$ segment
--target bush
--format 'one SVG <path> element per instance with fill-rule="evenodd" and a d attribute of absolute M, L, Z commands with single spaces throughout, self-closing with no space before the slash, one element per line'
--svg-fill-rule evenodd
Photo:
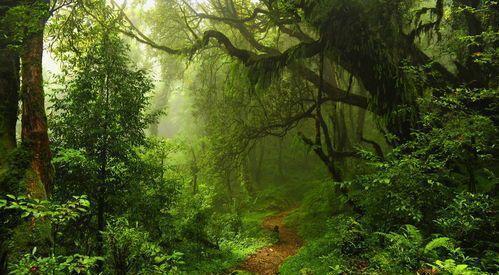
<path fill-rule="evenodd" d="M 130 273 L 137 274 L 168 274 L 176 270 L 183 263 L 181 260 L 182 253 L 175 252 L 170 255 L 164 252 L 162 248 L 155 244 L 149 241 L 149 237 L 148 233 L 136 227 L 130 226 L 127 220 L 123 218 L 118 218 L 113 223 L 109 224 L 105 232 L 103 232 L 105 239 L 106 261 L 107 265 L 106 268 L 110 273 L 119 274 L 126 274 Z"/>
<path fill-rule="evenodd" d="M 354 218 L 343 215 L 340 215 L 327 219 L 324 224 L 324 235 L 313 235 L 304 236 L 308 238 L 306 246 L 300 249 L 297 255 L 293 256 L 283 264 L 280 271 L 284 274 L 297 274 L 301 272 L 304 274 L 341 274 L 343 271 L 349 273 L 354 271 L 359 262 L 354 260 L 354 256 L 359 256 L 366 249 L 365 240 L 366 233 L 360 224 Z"/>
<path fill-rule="evenodd" d="M 31 253 L 23 255 L 20 261 L 11 267 L 11 273 L 20 275 L 25 274 L 52 274 L 56 275 L 71 274 L 93 274 L 91 270 L 97 266 L 97 262 L 103 259 L 100 257 L 91 257 L 78 254 L 67 256 L 56 256 L 44 257 L 36 255 L 36 247 Z"/>
<path fill-rule="evenodd" d="M 467 247 L 471 247 L 478 251 L 488 246 L 486 243 L 494 243 L 498 236 L 496 228 L 494 206 L 492 199 L 488 196 L 483 194 L 474 194 L 467 192 L 463 192 L 456 195 L 450 204 L 444 209 L 439 212 L 439 217 L 435 222 L 444 235 L 451 237 L 457 240 L 461 240 Z"/>

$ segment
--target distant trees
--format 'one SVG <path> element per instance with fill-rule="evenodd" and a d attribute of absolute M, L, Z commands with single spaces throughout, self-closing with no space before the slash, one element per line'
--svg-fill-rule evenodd
<path fill-rule="evenodd" d="M 362 134 L 366 109 L 369 117 L 375 117 L 389 145 L 398 145 L 412 138 L 411 133 L 422 128 L 418 100 L 424 97 L 424 91 L 435 91 L 440 94 L 451 93 L 457 86 L 471 89 L 497 87 L 497 65 L 493 62 L 497 40 L 494 34 L 497 30 L 497 5 L 492 1 L 454 1 L 446 4 L 441 1 L 429 4 L 418 1 L 283 1 L 229 1 L 201 5 L 201 8 L 187 1 L 166 3 L 158 6 L 154 14 L 159 17 L 166 12 L 185 20 L 179 24 L 187 31 L 174 38 L 155 40 L 143 33 L 119 10 L 124 17 L 122 32 L 156 49 L 175 55 L 204 55 L 211 41 L 216 41 L 223 54 L 236 60 L 247 68 L 247 81 L 235 78 L 241 90 L 250 93 L 265 90 L 275 101 L 262 101 L 260 95 L 250 96 L 239 94 L 241 100 L 248 98 L 255 105 L 261 105 L 268 122 L 256 128 L 248 118 L 245 124 L 251 126 L 247 136 L 258 137 L 284 134 L 303 121 L 310 121 L 316 125 L 314 133 L 304 139 L 331 170 L 332 164 L 346 157 L 354 157 L 351 144 L 359 144 L 370 147 L 382 158 L 384 140 L 374 140 Z M 354 113 L 348 120 L 349 126 L 345 128 L 347 116 L 335 111 L 340 104 Z M 289 109 L 270 114 L 276 100 Z M 155 25 L 155 33 L 160 34 L 166 31 L 167 25 Z M 288 97 L 282 95 L 299 85 L 302 89 L 302 93 L 288 93 Z M 350 146 L 342 146 L 349 131 Z M 341 179 L 341 172 L 331 171 L 336 179 Z M 424 43 L 433 43 L 435 50 L 427 48 Z M 449 13 L 449 17 L 443 18 L 444 11 Z"/>

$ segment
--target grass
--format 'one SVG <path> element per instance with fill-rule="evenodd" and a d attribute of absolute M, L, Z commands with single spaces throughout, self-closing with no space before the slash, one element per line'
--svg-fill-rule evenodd
<path fill-rule="evenodd" d="M 324 182 L 322 183 L 316 183 L 315 187 L 306 194 L 301 206 L 290 214 L 285 220 L 286 225 L 296 230 L 305 242 L 304 246 L 299 250 L 297 254 L 287 259 L 280 268 L 280 274 L 340 274 L 345 263 L 337 248 L 335 230 L 328 230 L 335 227 L 329 223 L 335 220 L 330 218 L 340 211 L 341 202 L 339 202 L 330 183 Z"/>

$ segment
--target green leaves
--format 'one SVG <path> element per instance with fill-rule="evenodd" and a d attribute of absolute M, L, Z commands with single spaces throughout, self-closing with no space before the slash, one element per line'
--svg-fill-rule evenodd
<path fill-rule="evenodd" d="M 34 34 L 38 33 L 45 26 L 39 22 L 44 22 L 49 18 L 50 14 L 49 7 L 46 1 L 15 1 L 18 2 L 22 2 L 23 4 L 12 5 L 6 12 L 1 14 L 0 19 L 0 43 L 8 45 L 11 48 L 19 51 L 23 49 L 23 46 L 27 38 Z M 5 8 L 0 4 L 1 9 Z"/>
<path fill-rule="evenodd" d="M 56 225 L 63 225 L 78 218 L 89 210 L 90 204 L 86 196 L 75 196 L 68 202 L 61 204 L 57 204 L 46 200 L 30 199 L 23 196 L 18 197 L 11 195 L 7 195 L 5 199 L 0 200 L 0 210 L 19 210 L 21 219 L 22 218 L 47 219 Z"/>
<path fill-rule="evenodd" d="M 443 261 L 437 260 L 433 266 L 443 273 L 443 274 L 458 275 L 473 275 L 488 274 L 477 269 L 473 268 L 466 264 L 457 264 L 455 260 L 451 259 L 447 259 Z"/>
<path fill-rule="evenodd" d="M 36 246 L 31 253 L 24 254 L 18 263 L 12 265 L 12 274 L 27 274 L 25 275 L 34 274 L 52 274 L 56 275 L 73 274 L 88 274 L 86 275 L 94 274 L 92 271 L 99 261 L 103 261 L 103 257 L 94 257 L 77 254 L 66 256 L 55 256 L 45 257 L 36 255 Z"/>
<path fill-rule="evenodd" d="M 111 270 L 117 273 L 122 272 L 137 274 L 169 274 L 170 271 L 175 270 L 178 266 L 183 264 L 182 258 L 183 254 L 178 252 L 174 252 L 170 255 L 164 252 L 162 248 L 149 240 L 149 234 L 137 226 L 130 225 L 128 221 L 124 218 L 119 218 L 108 225 L 107 230 L 103 233 L 106 240 L 107 259 Z"/>
<path fill-rule="evenodd" d="M 481 194 L 475 194 L 467 192 L 461 192 L 455 196 L 451 203 L 446 208 L 439 211 L 439 216 L 435 221 L 436 224 L 444 234 L 458 240 L 465 240 L 474 242 L 475 246 L 484 241 L 490 239 L 494 239 L 494 232 L 496 232 L 496 226 L 493 221 L 494 211 L 493 201 L 489 196 Z"/>
<path fill-rule="evenodd" d="M 425 252 L 427 253 L 436 249 L 437 248 L 441 248 L 441 247 L 445 248 L 450 249 L 454 247 L 454 243 L 453 242 L 450 238 L 446 237 L 441 237 L 434 239 L 427 244 L 426 245 L 424 249 Z"/>

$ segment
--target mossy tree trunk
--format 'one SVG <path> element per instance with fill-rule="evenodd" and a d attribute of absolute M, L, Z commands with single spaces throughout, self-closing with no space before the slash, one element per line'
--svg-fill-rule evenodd
<path fill-rule="evenodd" d="M 9 38 L 5 34 L 0 40 L 0 195 L 11 193 L 14 188 L 5 177 L 8 172 L 8 159 L 10 154 L 16 147 L 16 126 L 18 114 L 19 88 L 20 77 L 19 76 L 19 55 L 13 50 L 9 48 Z M 10 235 L 6 225 L 8 224 L 8 219 L 4 213 L 0 213 L 0 223 L 3 227 L 0 230 L 0 274 L 8 274 L 7 261 L 8 263 L 9 250 L 7 245 Z M 4 17 L 7 11 L 15 3 L 3 2 L 0 6 L 0 18 Z M 0 26 L 0 34 L 5 32 L 4 26 Z"/>
<path fill-rule="evenodd" d="M 17 52 L 9 48 L 9 43 L 8 39 L 2 39 L 0 42 L 0 122 L 0 174 L 6 165 L 8 156 L 11 151 L 16 148 L 16 126 L 18 114 L 19 88 L 20 83 L 19 68 L 19 56 Z M 0 8 L 0 18 L 4 16 L 10 5 Z M 6 192 L 10 189 L 8 186 L 0 185 L 0 193 Z"/>
<path fill-rule="evenodd" d="M 0 76 L 0 156 L 0 169 L 6 164 L 9 153 L 16 148 L 16 126 L 18 111 L 19 89 L 19 56 L 13 51 L 8 49 L 2 45 L 0 49 Z M 0 186 L 0 191 L 4 189 L 3 186 Z"/>
<path fill-rule="evenodd" d="M 22 112 L 22 140 L 23 146 L 31 153 L 30 168 L 26 175 L 26 182 L 29 196 L 35 198 L 45 198 L 50 194 L 52 187 L 53 169 L 51 165 L 51 152 L 49 146 L 47 119 L 45 109 L 42 70 L 43 41 L 44 27 L 48 17 L 48 3 L 42 6 L 47 8 L 47 11 L 38 11 L 47 13 L 46 17 L 42 16 L 35 20 L 39 20 L 37 28 L 27 37 L 21 55 L 21 59 L 22 63 L 21 68 L 22 83 L 21 88 Z M 42 5 L 46 1 L 40 1 Z"/>

